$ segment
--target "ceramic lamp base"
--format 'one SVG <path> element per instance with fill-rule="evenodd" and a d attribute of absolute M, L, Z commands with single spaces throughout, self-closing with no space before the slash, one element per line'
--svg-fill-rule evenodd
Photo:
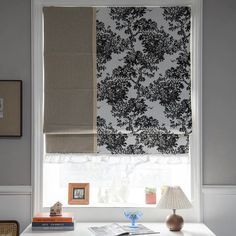
<path fill-rule="evenodd" d="M 184 221 L 182 217 L 178 215 L 174 214 L 170 214 L 172 215 L 167 216 L 166 220 L 166 224 L 170 231 L 180 231 L 182 229 Z"/>

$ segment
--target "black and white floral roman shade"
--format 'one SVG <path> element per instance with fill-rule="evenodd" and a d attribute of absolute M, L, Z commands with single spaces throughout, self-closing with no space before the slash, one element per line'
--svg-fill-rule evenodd
<path fill-rule="evenodd" d="M 92 149 L 84 149 L 80 147 L 75 151 L 66 149 L 70 152 L 86 152 L 116 154 L 181 154 L 189 152 L 189 139 L 192 128 L 191 101 L 191 61 L 190 49 L 191 27 L 191 9 L 187 7 L 97 7 L 94 19 L 96 26 L 96 31 L 93 39 L 96 43 L 96 66 L 90 68 L 96 76 L 92 77 L 95 81 L 97 93 L 96 112 L 91 108 L 93 118 L 97 118 L 97 127 L 92 126 L 92 137 L 82 140 L 91 144 L 90 138 L 94 139 L 95 132 L 97 140 L 92 145 Z M 87 117 L 82 113 L 89 108 L 84 109 L 85 103 L 74 101 L 72 103 L 79 116 Z M 68 136 L 89 134 L 81 132 L 69 132 Z M 86 62 L 76 67 L 78 71 L 82 70 Z M 74 76 L 73 80 L 82 78 Z M 80 141 L 74 139 L 75 144 Z M 82 37 L 88 38 L 85 33 Z M 65 75 L 64 80 L 69 81 Z M 45 80 L 51 79 L 45 76 Z"/>

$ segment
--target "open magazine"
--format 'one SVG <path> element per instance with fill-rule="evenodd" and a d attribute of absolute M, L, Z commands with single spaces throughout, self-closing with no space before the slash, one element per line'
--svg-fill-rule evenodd
<path fill-rule="evenodd" d="M 132 235 L 140 235 L 155 234 L 159 234 L 159 232 L 156 232 L 148 228 L 141 224 L 140 225 L 139 223 L 137 228 L 131 228 L 128 226 L 122 226 L 116 223 L 114 223 L 112 224 L 103 226 L 95 227 L 89 227 L 89 230 L 94 233 L 95 236 L 113 236 Z"/>

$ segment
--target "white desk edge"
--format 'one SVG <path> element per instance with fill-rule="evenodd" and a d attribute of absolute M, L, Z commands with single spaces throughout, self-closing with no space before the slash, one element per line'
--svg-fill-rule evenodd
<path fill-rule="evenodd" d="M 185 223 L 183 229 L 179 232 L 171 232 L 169 231 L 164 223 L 151 223 L 139 222 L 152 229 L 156 231 L 160 232 L 160 234 L 154 234 L 152 235 L 169 236 L 216 236 L 211 230 L 207 228 L 207 226 L 202 223 Z M 73 231 L 32 231 L 31 226 L 31 224 L 19 235 L 24 236 L 41 236 L 39 235 L 48 236 L 56 235 L 65 236 L 93 236 L 93 235 L 88 229 L 88 227 L 95 226 L 100 226 L 110 224 L 110 223 L 105 222 L 101 223 L 93 222 L 86 223 L 82 222 L 84 223 L 76 223 L 75 230 Z M 123 223 L 119 223 L 122 225 L 127 225 L 127 222 Z"/>

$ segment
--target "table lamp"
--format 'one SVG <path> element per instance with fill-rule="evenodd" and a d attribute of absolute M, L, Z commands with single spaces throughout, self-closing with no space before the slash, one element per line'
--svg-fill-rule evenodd
<path fill-rule="evenodd" d="M 167 226 L 170 230 L 171 231 L 179 231 L 182 229 L 184 221 L 182 217 L 176 214 L 176 209 L 182 209 L 191 208 L 193 204 L 191 204 L 182 190 L 179 186 L 172 186 L 174 187 L 167 186 L 165 191 L 162 196 L 157 206 L 158 208 L 163 209 L 172 209 L 174 213 L 168 216 L 167 215 L 166 222 Z"/>

